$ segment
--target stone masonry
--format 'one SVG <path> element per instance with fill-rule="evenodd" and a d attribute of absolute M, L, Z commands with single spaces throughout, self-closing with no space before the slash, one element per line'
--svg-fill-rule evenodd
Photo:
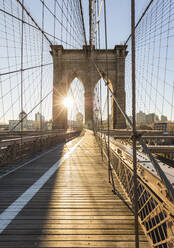
<path fill-rule="evenodd" d="M 69 87 L 74 78 L 78 78 L 83 84 L 85 93 L 85 123 L 88 128 L 93 129 L 93 100 L 94 90 L 95 86 L 100 79 L 100 76 L 94 65 L 94 61 L 100 70 L 106 74 L 108 68 L 108 78 L 112 85 L 112 89 L 116 96 L 123 110 L 125 110 L 125 58 L 127 54 L 126 46 L 122 45 L 118 45 L 112 50 L 108 50 L 107 55 L 108 59 L 108 63 L 106 63 L 106 54 L 105 50 L 97 50 L 94 48 L 91 50 L 89 46 L 85 46 L 80 50 L 65 50 L 62 45 L 52 45 L 51 48 L 51 53 L 53 57 L 54 74 L 53 89 L 53 129 L 63 129 L 67 128 L 67 109 L 63 106 L 62 102 L 64 97 L 66 97 Z M 112 128 L 119 129 L 126 128 L 126 123 L 124 118 L 114 102 L 112 100 Z"/>

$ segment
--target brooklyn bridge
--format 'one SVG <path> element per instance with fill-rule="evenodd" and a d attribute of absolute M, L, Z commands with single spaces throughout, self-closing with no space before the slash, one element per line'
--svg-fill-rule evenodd
<path fill-rule="evenodd" d="M 34 248 L 72 247 L 77 248 L 95 247 L 106 248 L 114 247 L 123 248 L 170 248 L 174 247 L 174 69 L 174 0 L 124 1 L 100 0 L 0 0 L 0 176 L 0 248 Z"/>

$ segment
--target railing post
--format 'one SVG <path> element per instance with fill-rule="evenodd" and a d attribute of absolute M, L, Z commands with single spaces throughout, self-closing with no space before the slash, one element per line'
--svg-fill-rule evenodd
<path fill-rule="evenodd" d="M 17 150 L 16 142 L 14 142 L 12 152 L 12 160 L 15 161 L 16 160 Z"/>
<path fill-rule="evenodd" d="M 134 184 L 134 202 L 135 222 L 135 247 L 138 248 L 139 248 L 139 242 L 138 223 L 138 199 L 137 184 L 138 186 L 137 179 L 137 167 L 136 148 L 136 143 L 137 139 L 136 130 L 136 90 L 135 71 L 135 0 L 131 0 L 131 21 L 132 45 L 132 109 L 133 129 L 133 134 L 132 138 L 133 142 L 133 168 L 134 174 L 133 178 Z"/>

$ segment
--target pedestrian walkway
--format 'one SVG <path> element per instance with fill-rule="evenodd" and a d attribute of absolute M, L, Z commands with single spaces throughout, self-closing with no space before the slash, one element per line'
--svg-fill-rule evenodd
<path fill-rule="evenodd" d="M 100 152 L 92 132 L 87 131 L 84 136 L 75 139 L 69 142 L 62 147 L 57 148 L 36 161 L 28 165 L 1 179 L 0 184 L 0 195 L 1 199 L 0 206 L 1 214 L 0 218 L 5 224 L 1 226 L 0 243 L 0 247 L 5 248 L 24 248 L 43 247 L 47 248 L 74 247 L 103 247 L 107 248 L 112 247 L 127 248 L 135 247 L 134 217 L 132 213 L 120 198 L 112 193 L 112 188 L 108 181 L 108 173 L 107 168 L 103 163 Z M 140 232 L 140 248 L 149 248 L 147 240 L 141 229 Z M 116 182 L 116 187 L 120 194 L 125 197 L 124 193 L 118 182 Z M 5 208 L 7 215 L 4 214 Z"/>

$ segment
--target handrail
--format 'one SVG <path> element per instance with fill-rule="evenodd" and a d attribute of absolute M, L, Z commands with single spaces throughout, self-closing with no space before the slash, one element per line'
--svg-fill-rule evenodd
<path fill-rule="evenodd" d="M 46 138 L 52 136 L 52 137 L 57 136 L 74 133 L 78 131 L 79 130 L 75 130 L 71 131 L 70 130 L 66 131 L 64 129 L 64 132 L 61 131 L 60 133 L 58 132 L 47 134 L 36 135 L 32 136 L 22 137 L 22 140 L 19 136 L 19 138 L 13 138 L 5 140 L 1 140 L 0 143 L 0 147 L 2 147 L 6 146 L 11 145 L 15 142 L 17 144 L 22 142 L 23 143 L 29 141 L 33 141 L 39 138 Z"/>
<path fill-rule="evenodd" d="M 137 132 L 136 137 L 131 137 L 134 138 L 140 143 L 142 147 L 149 157 L 154 167 L 161 179 L 164 183 L 169 194 L 173 202 L 174 202 L 174 190 L 172 186 L 161 168 L 158 163 L 157 161 L 153 156 L 151 152 L 148 148 L 140 133 L 138 133 Z M 94 65 L 99 74 L 103 79 L 105 82 L 105 84 L 112 96 L 115 103 L 123 116 L 131 128 L 133 128 L 133 124 L 131 120 L 126 113 L 122 108 L 117 100 L 116 96 L 115 95 L 109 86 L 110 84 L 111 86 L 111 81 L 110 81 L 105 73 L 100 71 L 100 70 L 93 59 L 93 61 Z"/>
<path fill-rule="evenodd" d="M 174 216 L 174 203 L 167 197 L 165 185 L 161 181 L 159 177 L 153 173 L 147 168 L 143 167 L 138 159 L 137 163 L 138 173 L 137 179 L 138 181 L 137 193 L 138 195 L 138 218 L 141 225 L 145 233 L 151 244 L 151 247 L 158 247 L 159 244 L 164 244 L 164 247 L 173 247 L 174 242 L 173 238 Z M 132 159 L 131 155 L 122 149 L 122 143 L 120 147 L 115 144 L 115 140 L 111 138 L 110 147 L 111 153 L 111 165 L 114 172 L 114 178 L 117 178 L 123 188 L 128 200 L 129 206 L 133 212 L 134 196 L 133 187 L 130 186 L 133 185 L 133 172 Z M 102 134 L 102 137 L 99 131 L 96 136 L 98 139 L 102 139 L 102 146 L 100 142 L 98 142 L 99 146 L 101 145 L 103 152 L 107 159 L 107 143 L 105 143 L 106 134 Z M 117 193 L 113 187 L 113 191 L 116 195 Z"/>

